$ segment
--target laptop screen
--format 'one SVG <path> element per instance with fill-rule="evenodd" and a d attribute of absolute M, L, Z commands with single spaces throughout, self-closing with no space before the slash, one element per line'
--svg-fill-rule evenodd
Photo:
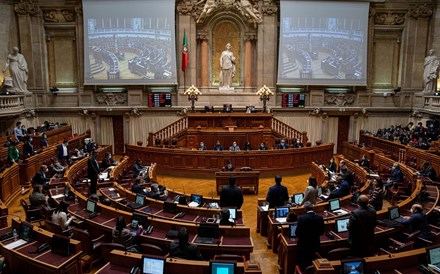
<path fill-rule="evenodd" d="M 141 226 L 146 227 L 147 222 L 148 218 L 148 215 L 142 214 L 135 212 L 133 212 L 132 219 L 132 226 L 135 230 L 136 229 L 138 225 L 143 225 Z M 133 227 L 134 221 L 136 221 L 135 225 L 137 226 L 135 227 Z"/>
<path fill-rule="evenodd" d="M 33 226 L 32 224 L 25 222 L 22 221 L 20 225 L 20 238 L 27 242 L 31 241 L 32 236 Z"/>
<path fill-rule="evenodd" d="M 304 194 L 302 193 L 296 193 L 298 194 L 294 194 L 294 203 L 297 204 L 301 204 L 304 198 Z"/>
<path fill-rule="evenodd" d="M 336 222 L 336 230 L 338 233 L 347 232 L 348 230 L 347 226 L 349 221 L 349 218 L 346 218 L 342 219 L 337 219 Z"/>
<path fill-rule="evenodd" d="M 333 199 L 329 201 L 329 210 L 332 211 L 340 209 L 340 203 L 339 199 Z"/>
<path fill-rule="evenodd" d="M 428 264 L 430 264 L 435 265 L 440 267 L 440 246 L 435 247 L 430 249 L 428 249 L 428 254 L 427 252 L 428 258 Z"/>
<path fill-rule="evenodd" d="M 169 202 L 165 201 L 163 207 L 163 211 L 167 213 L 176 214 L 177 212 L 177 204 L 173 203 L 174 202 Z"/>
<path fill-rule="evenodd" d="M 297 223 L 292 223 L 290 224 L 289 225 L 289 237 L 292 238 L 296 237 L 296 233 Z"/>
<path fill-rule="evenodd" d="M 392 207 L 388 209 L 389 213 L 389 218 L 392 220 L 396 219 L 400 217 L 399 208 L 397 207 Z"/>
<path fill-rule="evenodd" d="M 135 201 L 136 204 L 144 205 L 145 198 L 144 196 L 140 194 L 136 194 Z"/>
<path fill-rule="evenodd" d="M 287 207 L 277 207 L 279 208 L 275 208 L 276 214 L 276 218 L 283 218 L 287 217 L 287 215 L 289 212 L 289 208 Z"/>
<path fill-rule="evenodd" d="M 194 202 L 198 204 L 202 204 L 202 200 L 203 196 L 201 195 L 191 194 L 191 202 Z"/>
<path fill-rule="evenodd" d="M 210 261 L 210 269 L 209 273 L 212 274 L 235 274 L 236 264 L 235 262 L 228 262 L 214 261 Z"/>
<path fill-rule="evenodd" d="M 165 272 L 165 259 L 160 257 L 151 256 L 147 256 L 143 255 L 142 258 L 142 273 L 145 274 L 164 274 Z"/>
<path fill-rule="evenodd" d="M 92 213 L 95 212 L 96 208 L 96 202 L 95 202 L 91 200 L 87 200 L 86 209 L 88 211 Z"/>
<path fill-rule="evenodd" d="M 233 207 L 228 208 L 230 207 L 226 208 L 227 209 L 229 210 L 229 218 L 232 219 L 236 220 L 237 216 L 237 208 Z"/>
<path fill-rule="evenodd" d="M 341 261 L 341 273 L 344 274 L 363 274 L 365 273 L 364 264 L 364 260 L 360 259 L 356 259 L 352 260 L 345 260 Z"/>
<path fill-rule="evenodd" d="M 219 227 L 218 224 L 209 224 L 201 223 L 198 228 L 198 237 L 213 238 L 215 239 L 218 238 Z"/>

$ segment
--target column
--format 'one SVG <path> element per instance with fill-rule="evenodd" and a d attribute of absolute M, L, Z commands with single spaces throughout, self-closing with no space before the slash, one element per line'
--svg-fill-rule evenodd
<path fill-rule="evenodd" d="M 244 72 L 244 87 L 251 87 L 252 85 L 252 81 L 253 77 L 252 73 L 253 71 L 252 66 L 253 50 L 252 41 L 256 39 L 256 34 L 252 33 L 247 33 L 245 36 L 245 42 L 244 46 L 245 50 L 245 60 L 244 65 L 245 63 Z"/>
<path fill-rule="evenodd" d="M 198 38 L 200 41 L 200 48 L 201 46 L 200 53 L 200 83 L 201 87 L 209 87 L 209 51 L 208 46 L 207 33 L 203 32 L 199 32 L 201 33 L 198 33 Z"/>

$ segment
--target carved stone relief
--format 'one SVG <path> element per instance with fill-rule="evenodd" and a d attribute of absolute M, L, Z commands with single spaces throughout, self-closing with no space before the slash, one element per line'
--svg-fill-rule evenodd
<path fill-rule="evenodd" d="M 127 101 L 127 94 L 123 93 L 98 93 L 97 95 L 96 93 L 96 98 L 97 102 L 101 104 L 105 104 L 109 106 L 113 106 L 119 104 L 125 104 Z"/>
<path fill-rule="evenodd" d="M 353 94 L 326 94 L 325 97 L 325 102 L 330 105 L 343 106 L 349 105 L 353 104 L 353 103 L 355 99 L 355 95 Z"/>
<path fill-rule="evenodd" d="M 41 11 L 38 5 L 37 5 L 33 3 L 22 2 L 15 4 L 14 9 L 14 11 L 19 15 L 30 15 L 32 16 L 37 15 L 41 13 Z"/>
<path fill-rule="evenodd" d="M 74 22 L 75 18 L 74 11 L 72 10 L 54 9 L 50 9 L 52 10 L 43 10 L 43 15 L 45 22 L 53 23 L 57 23 Z"/>
<path fill-rule="evenodd" d="M 433 13 L 433 9 L 425 4 L 426 5 L 421 5 L 414 9 L 411 9 L 409 12 L 409 16 L 413 17 L 414 18 L 427 18 L 431 17 Z"/>
<path fill-rule="evenodd" d="M 405 12 L 377 12 L 374 17 L 374 21 L 375 25 L 403 25 L 405 21 Z"/>

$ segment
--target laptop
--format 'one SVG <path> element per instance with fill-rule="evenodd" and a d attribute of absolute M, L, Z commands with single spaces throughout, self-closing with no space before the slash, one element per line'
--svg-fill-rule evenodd
<path fill-rule="evenodd" d="M 348 226 L 349 218 L 345 218 L 341 219 L 337 219 L 335 220 L 336 228 L 336 232 L 338 233 L 347 232 L 348 230 Z"/>
<path fill-rule="evenodd" d="M 8 244 L 4 246 L 7 249 L 13 249 L 20 246 L 25 244 L 31 241 L 32 240 L 32 236 L 33 226 L 32 224 L 24 221 L 20 222 L 19 239 Z"/>
<path fill-rule="evenodd" d="M 209 266 L 209 274 L 235 274 L 236 272 L 236 262 L 230 261 L 223 261 L 211 260 Z"/>
<path fill-rule="evenodd" d="M 174 214 L 177 214 L 177 208 L 178 210 L 177 204 L 176 204 L 173 202 L 165 201 L 163 207 L 163 212 Z"/>
<path fill-rule="evenodd" d="M 191 193 L 190 200 L 190 204 L 189 202 L 188 206 L 193 207 L 197 207 L 201 205 L 202 205 L 203 196 L 202 195 L 192 194 Z"/>
<path fill-rule="evenodd" d="M 289 237 L 291 238 L 295 238 L 296 236 L 297 223 L 296 222 L 294 223 L 290 223 L 289 226 Z"/>
<path fill-rule="evenodd" d="M 70 252 L 69 251 L 70 238 L 60 234 L 54 234 L 52 238 L 51 252 L 58 254 L 62 256 L 69 256 Z"/>
<path fill-rule="evenodd" d="M 131 220 L 130 230 L 134 230 L 134 231 L 138 229 L 139 225 L 142 225 L 145 229 L 147 224 L 148 219 L 148 215 L 137 213 L 138 212 L 133 212 L 133 214 Z"/>
<path fill-rule="evenodd" d="M 401 223 L 406 220 L 405 218 L 401 217 L 400 216 L 399 207 L 392 207 L 388 208 L 389 219 L 397 222 Z"/>
<path fill-rule="evenodd" d="M 201 223 L 198 228 L 197 237 L 195 240 L 195 243 L 206 244 L 212 244 L 216 238 L 217 240 L 219 234 L 219 225 L 215 224 Z"/>
<path fill-rule="evenodd" d="M 297 193 L 293 195 L 293 203 L 296 205 L 301 205 L 302 202 L 304 198 L 304 194 L 302 193 Z"/>
<path fill-rule="evenodd" d="M 89 213 L 89 218 L 92 218 L 97 216 L 96 207 L 97 203 L 96 202 L 89 199 L 86 204 L 86 209 Z"/>
<path fill-rule="evenodd" d="M 147 255 L 143 255 L 142 258 L 142 269 L 141 273 L 144 274 L 164 274 L 165 272 L 165 258 L 163 257 Z"/>
<path fill-rule="evenodd" d="M 331 199 L 333 200 L 329 200 L 329 211 L 337 215 L 346 214 L 350 213 L 346 211 L 347 210 L 341 209 L 340 202 L 340 200 L 338 199 Z"/>
<path fill-rule="evenodd" d="M 237 208 L 233 207 L 227 208 L 229 211 L 229 218 L 235 220 L 237 219 Z"/>
<path fill-rule="evenodd" d="M 275 212 L 276 220 L 281 223 L 285 223 L 287 218 L 287 216 L 289 212 L 289 207 L 277 207 L 276 209 L 275 207 Z"/>
<path fill-rule="evenodd" d="M 320 186 L 317 187 L 318 197 L 320 197 L 324 199 L 328 199 L 329 195 L 325 195 L 323 191 L 323 188 Z"/>
<path fill-rule="evenodd" d="M 354 259 L 341 260 L 341 273 L 344 274 L 362 274 L 366 273 L 365 270 L 365 263 L 364 259 L 358 258 Z"/>
<path fill-rule="evenodd" d="M 440 272 L 440 245 L 438 245 L 435 247 L 427 249 L 427 259 L 428 267 L 432 268 L 437 271 Z"/>
<path fill-rule="evenodd" d="M 134 203 L 131 203 L 127 205 L 129 207 L 133 209 L 137 209 L 143 207 L 144 205 L 145 200 L 145 196 L 144 196 L 140 194 L 136 194 L 135 201 Z"/>

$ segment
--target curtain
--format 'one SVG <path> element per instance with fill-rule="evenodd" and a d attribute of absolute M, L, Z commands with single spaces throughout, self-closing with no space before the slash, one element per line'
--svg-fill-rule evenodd
<path fill-rule="evenodd" d="M 332 143 L 334 144 L 334 148 L 333 153 L 335 154 L 337 153 L 338 133 L 339 129 L 338 128 L 339 118 L 337 117 L 328 117 L 327 120 L 327 133 L 328 131 L 327 138 L 327 142 L 325 143 Z"/>
<path fill-rule="evenodd" d="M 130 116 L 129 123 L 129 139 L 127 143 L 131 144 L 135 144 L 139 141 L 143 141 L 143 145 L 147 145 L 148 140 L 148 136 L 150 132 L 154 133 L 171 124 L 175 122 L 183 117 L 173 113 L 160 113 L 149 113 L 139 117 L 135 116 Z"/>
<path fill-rule="evenodd" d="M 317 140 L 322 140 L 322 118 L 320 117 L 311 116 L 307 113 L 280 113 L 273 117 L 277 119 L 297 130 L 301 132 L 305 131 L 307 132 L 308 140 L 313 146 Z"/>
<path fill-rule="evenodd" d="M 114 149 L 114 143 L 113 124 L 113 118 L 110 116 L 101 116 L 100 121 L 101 128 L 100 133 L 100 140 L 97 144 L 108 145 L 112 145 L 113 151 Z"/>

